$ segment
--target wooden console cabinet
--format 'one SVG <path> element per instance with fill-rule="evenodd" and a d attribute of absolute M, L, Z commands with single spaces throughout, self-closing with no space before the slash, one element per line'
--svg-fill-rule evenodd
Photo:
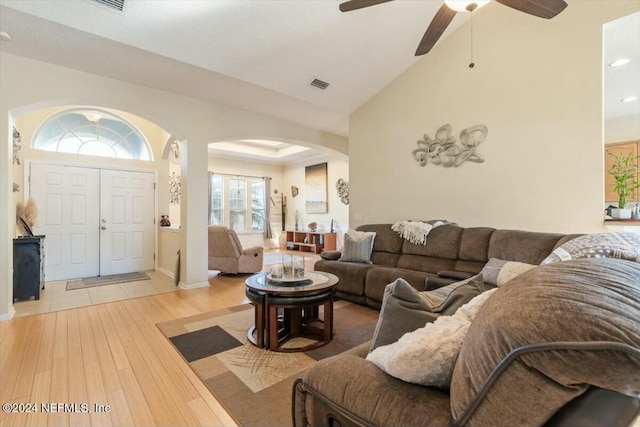
<path fill-rule="evenodd" d="M 13 240 L 13 300 L 24 300 L 33 297 L 38 301 L 40 298 L 40 290 L 44 283 L 44 236 L 18 238 Z"/>
<path fill-rule="evenodd" d="M 286 231 L 286 236 L 287 248 L 304 252 L 310 252 L 316 254 L 326 251 L 336 250 L 336 233 L 315 232 L 305 231 Z"/>

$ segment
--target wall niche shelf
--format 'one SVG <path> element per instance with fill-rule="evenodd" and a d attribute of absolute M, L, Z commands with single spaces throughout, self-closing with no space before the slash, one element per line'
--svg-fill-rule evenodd
<path fill-rule="evenodd" d="M 324 251 L 329 251 L 336 250 L 336 233 L 324 232 L 296 231 L 286 231 L 286 239 L 287 249 L 297 250 L 303 252 L 308 252 L 318 254 Z"/>

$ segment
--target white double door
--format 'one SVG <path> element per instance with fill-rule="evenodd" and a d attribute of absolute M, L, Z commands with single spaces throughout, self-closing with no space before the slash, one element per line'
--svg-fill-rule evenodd
<path fill-rule="evenodd" d="M 154 269 L 155 229 L 154 222 L 155 202 L 154 173 L 65 166 L 32 163 L 30 167 L 30 194 L 35 200 L 39 210 L 38 219 L 34 232 L 45 235 L 45 273 L 47 281 L 115 274 Z"/>

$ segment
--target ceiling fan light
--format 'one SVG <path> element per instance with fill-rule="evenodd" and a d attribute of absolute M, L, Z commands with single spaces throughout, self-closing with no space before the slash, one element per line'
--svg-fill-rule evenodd
<path fill-rule="evenodd" d="M 470 12 L 487 4 L 490 0 L 467 1 L 463 0 L 444 0 L 444 3 L 451 9 L 457 12 Z"/>

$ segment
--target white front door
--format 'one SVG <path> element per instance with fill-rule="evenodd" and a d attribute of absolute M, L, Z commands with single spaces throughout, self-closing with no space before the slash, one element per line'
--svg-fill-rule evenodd
<path fill-rule="evenodd" d="M 155 229 L 154 221 L 155 207 L 154 174 L 150 172 L 136 172 L 31 163 L 30 168 L 30 196 L 34 198 L 39 210 L 38 220 L 33 233 L 45 235 L 45 279 L 51 281 L 124 273 L 154 269 Z"/>
<path fill-rule="evenodd" d="M 44 243 L 45 251 L 45 277 L 47 281 L 54 281 L 75 278 L 97 276 L 99 272 L 99 247 L 97 243 L 99 239 L 98 217 L 99 209 L 99 171 L 95 169 L 41 164 L 31 164 L 30 173 L 30 193 L 39 209 L 39 213 L 34 233 L 46 235 Z"/>
<path fill-rule="evenodd" d="M 154 177 L 153 173 L 123 171 L 102 169 L 100 175 L 100 193 L 101 197 L 100 210 L 100 275 L 107 275 L 154 269 L 155 234 L 154 220 L 155 212 Z"/>

